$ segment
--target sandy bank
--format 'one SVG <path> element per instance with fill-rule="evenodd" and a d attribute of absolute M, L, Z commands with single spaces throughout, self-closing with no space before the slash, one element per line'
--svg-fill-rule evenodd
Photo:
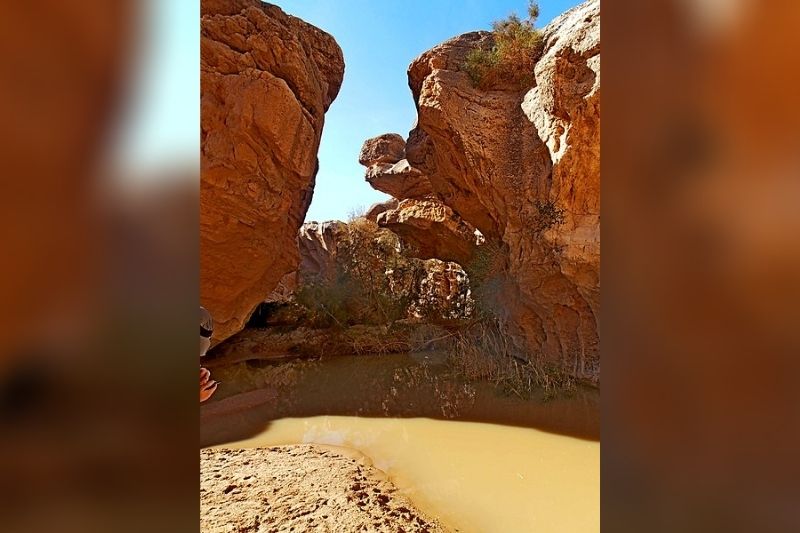
<path fill-rule="evenodd" d="M 201 528 L 203 532 L 251 531 L 255 532 L 302 531 L 339 532 L 345 531 L 442 532 L 447 530 L 435 521 L 425 516 L 403 497 L 381 471 L 371 466 L 367 457 L 348 450 L 318 445 L 293 445 L 267 448 L 227 449 L 222 448 L 201 450 Z"/>

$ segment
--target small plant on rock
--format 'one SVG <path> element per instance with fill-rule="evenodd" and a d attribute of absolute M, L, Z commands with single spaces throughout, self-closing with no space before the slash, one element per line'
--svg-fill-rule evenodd
<path fill-rule="evenodd" d="M 533 203 L 537 211 L 533 227 L 534 231 L 539 233 L 564 223 L 564 209 L 557 206 L 553 200 L 537 200 Z"/>
<path fill-rule="evenodd" d="M 491 49 L 474 49 L 467 55 L 463 68 L 469 75 L 476 87 L 486 89 L 505 84 L 526 88 L 532 85 L 534 81 L 533 75 L 535 63 L 542 51 L 543 45 L 542 33 L 534 25 L 539 15 L 538 3 L 530 2 L 528 8 L 528 16 L 525 21 L 513 13 L 506 18 L 494 22 L 492 32 L 495 43 Z"/>

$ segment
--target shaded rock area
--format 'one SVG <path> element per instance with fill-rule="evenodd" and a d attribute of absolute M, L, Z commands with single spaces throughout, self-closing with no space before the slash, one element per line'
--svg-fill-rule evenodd
<path fill-rule="evenodd" d="M 311 201 L 317 168 L 317 156 L 324 120 L 324 114 L 336 96 L 343 78 L 344 64 L 341 50 L 331 35 L 260 0 L 203 0 L 201 12 L 201 92 L 200 285 L 201 303 L 215 316 L 214 344 L 241 330 L 254 308 L 266 298 L 286 274 L 296 270 L 300 259 L 295 238 Z"/>
<path fill-rule="evenodd" d="M 200 492 L 200 529 L 205 532 L 254 531 L 317 531 L 335 533 L 346 531 L 404 532 L 445 532 L 446 528 L 420 511 L 363 455 L 345 449 L 316 445 L 296 445 L 265 448 L 231 449 L 205 449 L 200 452 L 201 469 Z"/>
<path fill-rule="evenodd" d="M 577 378 L 599 382 L 599 363 L 600 153 L 600 1 L 590 0 L 564 13 L 543 29 L 543 53 L 536 63 L 531 87 L 523 88 L 499 85 L 490 89 L 478 89 L 463 68 L 468 52 L 478 47 L 489 48 L 494 40 L 490 32 L 471 32 L 446 41 L 414 59 L 408 70 L 409 85 L 418 110 L 417 124 L 406 141 L 401 177 L 373 162 L 366 172 L 368 181 L 404 201 L 403 187 L 386 185 L 390 177 L 403 185 L 411 175 L 424 175 L 432 190 L 425 200 L 445 205 L 454 215 L 447 217 L 477 229 L 500 255 L 502 282 L 497 284 L 502 309 L 497 310 L 530 357 L 554 362 Z M 419 208 L 413 216 L 402 216 L 403 202 L 377 216 L 378 223 L 402 234 L 402 239 L 424 249 L 432 257 L 453 251 L 440 245 L 445 236 L 433 215 L 428 226 L 422 221 L 427 215 Z M 443 210 L 428 209 L 430 216 Z"/>
<path fill-rule="evenodd" d="M 344 355 L 401 353 L 438 348 L 440 342 L 449 339 L 449 331 L 444 327 L 413 321 L 399 321 L 389 325 L 353 325 L 346 328 L 314 328 L 306 326 L 247 328 L 218 346 L 209 359 L 204 360 L 204 365 L 211 370 L 245 361 L 276 361 L 309 358 L 333 357 Z"/>
<path fill-rule="evenodd" d="M 250 360 L 274 361 L 301 358 L 317 358 L 342 355 L 399 353 L 438 348 L 474 312 L 468 276 L 458 264 L 434 259 L 423 260 L 406 253 L 396 234 L 363 218 L 347 222 L 304 223 L 297 236 L 301 259 L 299 269 L 283 279 L 281 286 L 290 290 L 288 294 L 275 292 L 255 310 L 245 329 L 214 348 L 209 359 L 203 363 L 209 368 L 217 368 Z"/>
<path fill-rule="evenodd" d="M 345 223 L 336 221 L 320 223 L 314 222 L 303 224 L 298 239 L 301 256 L 300 267 L 296 274 L 295 303 L 310 309 L 323 305 L 323 314 L 335 315 L 339 326 L 359 324 L 388 324 L 398 320 L 413 319 L 432 321 L 468 318 L 472 307 L 467 276 L 459 264 L 448 261 L 449 255 L 440 254 L 445 260 L 433 259 L 434 255 L 421 253 L 398 240 L 398 235 L 364 218 Z M 337 309 L 350 303 L 344 316 L 338 316 Z M 453 231 L 470 231 L 453 225 Z M 379 220 L 384 220 L 385 213 L 378 216 Z M 441 225 L 447 227 L 443 215 Z M 455 249 L 452 255 L 459 258 Z"/>

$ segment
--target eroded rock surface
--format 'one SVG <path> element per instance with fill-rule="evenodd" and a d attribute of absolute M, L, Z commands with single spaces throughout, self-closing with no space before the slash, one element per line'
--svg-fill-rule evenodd
<path fill-rule="evenodd" d="M 328 221 L 326 222 L 310 222 L 302 225 L 298 234 L 298 242 L 301 259 L 298 274 L 300 283 L 311 278 L 331 279 L 334 275 L 336 268 L 336 260 L 338 244 L 346 229 L 346 224 L 338 221 Z"/>
<path fill-rule="evenodd" d="M 201 24 L 201 153 L 200 236 L 201 302 L 215 318 L 214 343 L 240 331 L 255 307 L 266 298 L 286 274 L 296 270 L 300 258 L 296 244 L 297 234 L 311 200 L 317 167 L 317 155 L 325 113 L 338 92 L 343 77 L 344 65 L 341 49 L 330 35 L 284 12 L 277 7 L 254 0 L 203 0 Z"/>
<path fill-rule="evenodd" d="M 373 222 L 377 222 L 377 219 L 380 214 L 389 210 L 397 208 L 398 202 L 395 198 L 393 198 L 386 201 L 373 204 L 367 211 L 363 217 Z"/>
<path fill-rule="evenodd" d="M 407 164 L 428 179 L 435 200 L 443 203 L 465 222 L 477 228 L 502 255 L 504 276 L 501 311 L 530 356 L 555 362 L 577 377 L 599 381 L 599 265 L 600 245 L 599 216 L 600 194 L 599 155 L 600 108 L 600 2 L 589 0 L 557 18 L 543 30 L 544 51 L 535 68 L 535 85 L 527 89 L 500 86 L 487 90 L 477 89 L 462 67 L 470 49 L 490 46 L 493 38 L 490 32 L 474 32 L 458 36 L 422 54 L 408 67 L 409 84 L 418 109 L 417 125 L 410 133 L 404 151 Z M 379 223 L 390 228 L 386 221 L 401 205 L 379 216 Z M 423 224 L 415 220 L 414 236 Z M 413 232 L 407 224 L 406 240 Z"/>
<path fill-rule="evenodd" d="M 400 202 L 396 208 L 384 212 L 377 217 L 378 225 L 398 234 L 412 256 L 424 259 L 438 259 L 455 262 L 465 266 L 470 262 L 480 239 L 473 226 L 465 222 L 446 205 L 436 200 L 430 199 L 417 200 L 407 199 Z"/>
<path fill-rule="evenodd" d="M 363 145 L 359 157 L 359 163 L 367 167 L 365 179 L 373 188 L 400 200 L 408 198 L 421 198 L 432 195 L 433 191 L 427 177 L 417 169 L 411 166 L 405 158 L 405 140 L 396 133 L 382 135 L 366 140 Z"/>

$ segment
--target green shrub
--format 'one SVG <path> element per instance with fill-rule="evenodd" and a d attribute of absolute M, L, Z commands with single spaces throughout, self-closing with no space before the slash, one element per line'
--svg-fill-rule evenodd
<path fill-rule="evenodd" d="M 467 54 L 463 68 L 468 74 L 476 87 L 487 89 L 502 84 L 509 84 L 524 88 L 531 86 L 534 80 L 533 75 L 535 63 L 543 48 L 542 33 L 533 26 L 540 12 L 537 3 L 531 2 L 528 7 L 528 20 L 522 20 L 513 13 L 506 18 L 493 23 L 494 46 L 490 49 L 474 49 Z"/>

